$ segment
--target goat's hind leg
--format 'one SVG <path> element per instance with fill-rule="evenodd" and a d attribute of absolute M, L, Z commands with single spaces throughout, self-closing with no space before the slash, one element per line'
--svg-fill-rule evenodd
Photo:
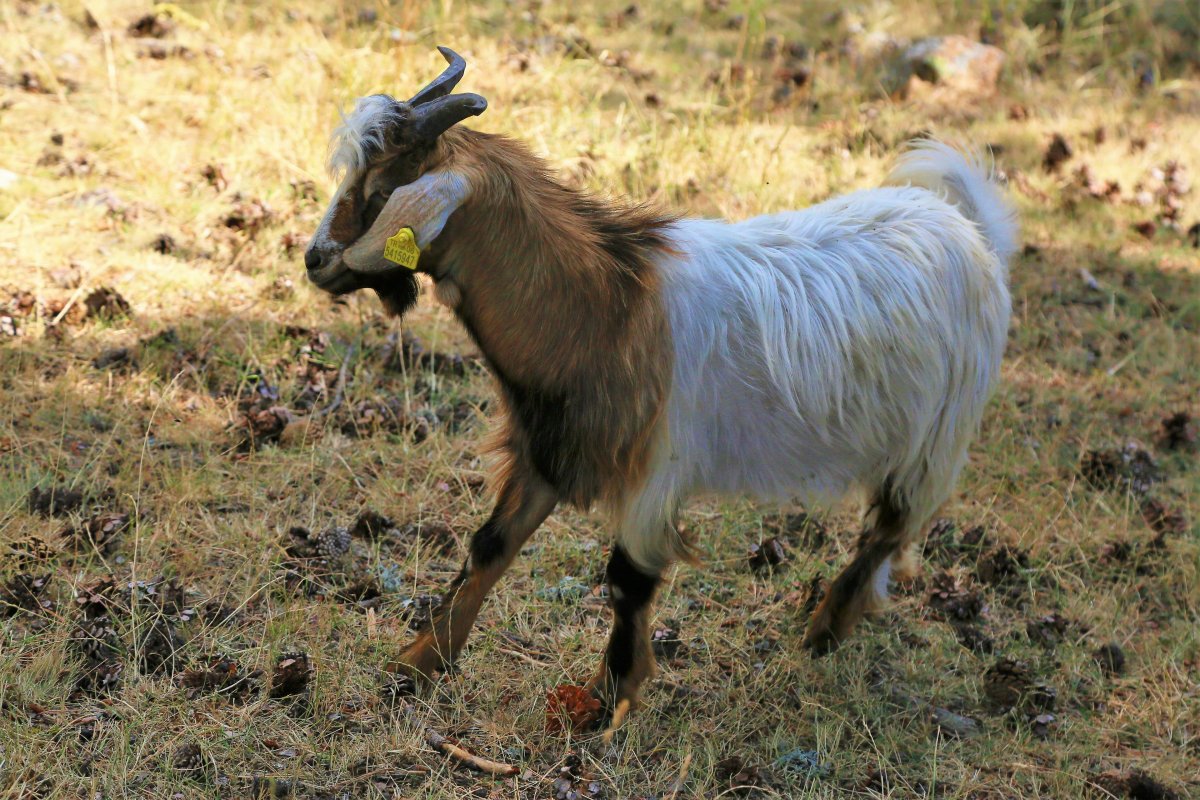
<path fill-rule="evenodd" d="M 450 666 L 465 644 L 486 595 L 511 564 L 525 542 L 552 511 L 558 498 L 551 488 L 538 478 L 512 476 L 500 490 L 496 506 L 488 520 L 472 537 L 469 554 L 459 574 L 448 589 L 432 620 L 389 668 L 410 675 L 417 680 L 427 679 L 437 670 Z"/>
<path fill-rule="evenodd" d="M 803 645 L 817 655 L 824 655 L 836 649 L 865 615 L 878 607 L 887 596 L 887 588 L 893 556 L 903 562 L 910 537 L 912 517 L 908 508 L 896 500 L 889 485 L 885 484 L 879 491 L 868 514 L 869 524 L 860 538 L 854 559 L 837 577 L 829 587 L 823 600 L 813 613 Z"/>
<path fill-rule="evenodd" d="M 620 726 L 624 718 L 637 704 L 640 687 L 655 671 L 655 662 L 651 644 L 650 618 L 653 598 L 661 579 L 661 571 L 648 571 L 633 562 L 621 545 L 617 544 L 613 549 L 607 569 L 607 578 L 610 604 L 613 610 L 613 625 L 610 638 L 597 673 L 589 683 L 591 691 L 603 700 L 612 713 L 612 723 L 605 737 L 611 737 L 613 731 Z"/>

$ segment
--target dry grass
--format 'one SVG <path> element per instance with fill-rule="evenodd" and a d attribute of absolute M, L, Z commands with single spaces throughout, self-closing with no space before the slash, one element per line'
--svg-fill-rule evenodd
<path fill-rule="evenodd" d="M 154 44 L 125 31 L 146 9 L 131 3 L 0 5 L 0 167 L 17 175 L 0 193 L 0 305 L 19 335 L 0 333 L 0 546 L 7 552 L 0 580 L 48 576 L 39 611 L 0 611 L 0 797 L 247 797 L 257 775 L 279 796 L 556 797 L 560 767 L 573 763 L 581 796 L 664 797 L 690 763 L 678 796 L 716 797 L 739 780 L 765 796 L 1082 797 L 1104 771 L 1144 770 L 1185 797 L 1200 792 L 1200 539 L 1186 520 L 1155 543 L 1134 491 L 1094 488 L 1079 477 L 1083 453 L 1139 440 L 1157 456 L 1163 478 L 1149 493 L 1190 520 L 1199 516 L 1196 453 L 1160 442 L 1161 419 L 1180 410 L 1200 416 L 1200 296 L 1196 248 L 1162 224 L 1150 240 L 1132 229 L 1158 212 L 1130 201 L 1168 160 L 1200 170 L 1200 107 L 1187 4 L 1080 5 L 1069 26 L 1039 26 L 1051 4 L 993 19 L 973 4 L 870 3 L 861 14 L 830 17 L 831 1 L 793 13 L 762 4 L 642 3 L 636 18 L 620 18 L 625 1 L 551 6 L 444 3 L 378 7 L 374 21 L 352 4 L 188 4 L 194 16 Z M 589 675 L 609 623 L 597 586 L 608 536 L 591 519 L 556 513 L 489 603 L 461 665 L 411 717 L 390 712 L 381 665 L 403 645 L 410 617 L 456 569 L 463 540 L 489 511 L 478 454 L 492 387 L 480 369 L 387 368 L 389 335 L 398 332 L 367 295 L 335 304 L 304 283 L 297 244 L 316 226 L 330 187 L 322 166 L 337 108 L 372 90 L 407 94 L 440 69 L 433 43 L 452 43 L 473 65 L 463 86 L 491 100 L 478 126 L 526 138 L 574 180 L 602 192 L 633 194 L 693 213 L 737 218 L 800 206 L 878 181 L 899 143 L 920 130 L 996 146 L 1021 212 L 1027 249 L 1012 267 L 1016 313 L 1004 378 L 956 501 L 946 511 L 958 530 L 931 552 L 926 576 L 836 655 L 815 663 L 798 650 L 811 579 L 834 574 L 855 538 L 852 509 L 830 511 L 824 540 L 790 532 L 787 567 L 759 575 L 748 568 L 747 547 L 774 533 L 774 510 L 739 502 L 696 504 L 686 518 L 701 540 L 706 569 L 678 568 L 663 590 L 657 618 L 682 640 L 616 745 L 545 731 L 546 690 Z M 981 18 L 1012 54 L 1000 99 L 949 107 L 890 100 L 880 90 L 873 34 L 978 33 Z M 122 674 L 112 688 L 88 691 L 81 635 L 80 589 L 111 573 L 118 584 L 106 616 Z M 350 526 L 364 508 L 386 513 L 401 530 L 375 539 L 356 536 L 345 560 L 295 562 L 288 529 Z M 1031 720 L 1042 709 L 991 710 L 985 671 L 1007 656 L 1058 692 L 1052 720 Z M 519 763 L 522 776 L 499 781 L 456 769 L 425 746 L 418 720 L 426 720 L 476 752 Z M 264 673 L 260 693 L 190 691 L 178 682 L 219 655 Z M 810 43 L 811 82 L 785 98 L 763 49 L 768 34 Z M 462 331 L 426 301 L 407 324 L 432 351 L 466 352 Z M 315 675 L 298 699 L 268 697 L 278 659 L 292 650 L 309 653 Z M 131 515 L 109 546 L 69 545 L 59 530 L 97 512 Z M 245 445 L 245 414 L 284 406 L 298 418 L 276 443 Z M 31 489 L 79 490 L 84 505 L 56 518 L 30 508 Z M 977 720 L 979 735 L 957 740 L 931 721 L 930 704 Z M 1088 198 L 1072 175 L 1085 162 L 1096 179 L 1120 182 L 1118 202 Z M 84 315 L 85 299 L 106 285 L 128 300 L 130 313 Z M 1058 131 L 1076 151 L 1060 175 L 1042 172 L 1043 151 Z M 1123 674 L 1105 675 L 1092 654 L 1111 641 L 1127 655 Z M 825 765 L 811 774 L 773 762 L 797 747 Z M 928 601 L 939 570 L 960 581 L 967 595 Z M 383 592 L 367 613 L 346 588 L 371 577 Z M 174 577 L 183 600 L 163 588 L 122 596 L 122 585 Z M 934 606 L 948 602 L 980 617 L 958 632 Z M 185 743 L 200 747 L 198 771 L 172 766 Z M 177 631 L 177 663 L 154 664 L 164 654 L 164 625 Z M 316 423 L 310 411 L 330 406 L 344 364 L 344 403 Z M 1184 227 L 1200 219 L 1198 192 L 1181 196 Z M 1054 613 L 1070 624 L 1044 642 L 1037 622 Z M 96 356 L 124 346 L 126 359 L 98 369 Z M 999 546 L 1026 554 L 1005 576 Z M 960 645 L 968 636 L 992 641 L 992 654 Z M 46 539 L 50 552 L 26 555 L 31 535 Z M 1146 63 L 1155 83 L 1137 90 Z"/>

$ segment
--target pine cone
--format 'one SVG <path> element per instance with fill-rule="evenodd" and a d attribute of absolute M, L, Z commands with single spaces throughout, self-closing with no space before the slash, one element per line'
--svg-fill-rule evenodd
<path fill-rule="evenodd" d="M 358 517 L 350 535 L 372 540 L 381 538 L 387 530 L 394 527 L 393 522 L 387 517 L 371 509 L 365 509 Z"/>
<path fill-rule="evenodd" d="M 16 567 L 20 570 L 35 570 L 41 565 L 52 560 L 59 551 L 37 535 L 30 535 L 10 545 L 11 556 Z"/>
<path fill-rule="evenodd" d="M 19 573 L 11 578 L 0 589 L 0 618 L 11 616 L 21 610 L 35 611 L 50 607 L 52 602 L 41 598 L 51 575 L 37 576 L 23 573 Z"/>
<path fill-rule="evenodd" d="M 934 576 L 928 603 L 929 607 L 933 609 L 944 619 L 951 621 L 964 621 L 977 619 L 986 608 L 981 594 L 959 584 L 951 574 L 944 572 Z"/>
<path fill-rule="evenodd" d="M 176 748 L 172 755 L 171 762 L 172 768 L 188 777 L 196 777 L 203 771 L 205 764 L 203 753 L 199 745 L 194 742 L 185 742 Z"/>
<path fill-rule="evenodd" d="M 287 697 L 302 694 L 306 691 L 312 675 L 312 670 L 308 655 L 302 652 L 282 654 L 271 680 L 269 696 L 273 698 Z"/>
<path fill-rule="evenodd" d="M 351 544 L 351 535 L 346 527 L 334 526 L 320 533 L 316 538 L 316 549 L 319 556 L 332 560 L 340 559 L 349 552 Z"/>
<path fill-rule="evenodd" d="M 980 558 L 976 568 L 976 577 L 982 583 L 994 586 L 1002 586 L 1014 583 L 1029 566 L 1028 554 L 1020 549 L 1006 544 L 1002 544 Z"/>
<path fill-rule="evenodd" d="M 79 608 L 85 620 L 97 620 L 104 617 L 115 609 L 116 581 L 111 575 L 77 587 L 75 593 L 75 603 Z"/>
<path fill-rule="evenodd" d="M 208 669 L 188 670 L 175 680 L 181 688 L 187 689 L 188 699 L 194 699 L 203 693 L 213 691 L 227 695 L 236 700 L 244 700 L 260 690 L 259 682 L 263 674 L 261 670 L 255 670 L 248 673 L 242 673 L 238 664 L 230 659 L 218 657 L 212 661 Z"/>
<path fill-rule="evenodd" d="M 1003 711 L 1018 705 L 1032 687 L 1030 670 L 1026 664 L 1006 658 L 1001 658 L 984 674 L 984 692 L 991 706 L 996 710 Z"/>
<path fill-rule="evenodd" d="M 787 562 L 787 551 L 782 541 L 776 537 L 770 537 L 762 542 L 751 545 L 749 553 L 749 564 L 752 570 L 759 572 L 779 567 Z"/>
<path fill-rule="evenodd" d="M 1033 681 L 1031 671 L 1025 663 L 1002 657 L 984 674 L 984 692 L 994 710 L 1002 712 L 1015 707 L 1028 714 L 1046 713 L 1054 710 L 1057 700 L 1057 690 L 1047 684 Z"/>
<path fill-rule="evenodd" d="M 115 543 L 115 538 L 128 526 L 130 519 L 129 514 L 107 513 L 94 516 L 81 525 L 67 525 L 60 533 L 60 537 L 67 540 L 68 545 L 76 547 L 86 545 L 94 547 L 102 552 L 109 552 Z"/>
<path fill-rule="evenodd" d="M 76 652 L 80 653 L 89 664 L 95 664 L 119 656 L 122 650 L 121 639 L 107 616 L 82 622 L 74 631 L 71 643 Z"/>
<path fill-rule="evenodd" d="M 178 653 L 182 651 L 184 644 L 183 640 L 166 619 L 160 617 L 154 621 L 140 638 L 139 649 L 141 660 L 141 667 L 144 673 L 149 674 L 163 673 L 173 674 L 177 668 Z"/>
<path fill-rule="evenodd" d="M 312 558 L 316 556 L 316 550 L 311 532 L 306 528 L 299 526 L 294 526 L 288 530 L 284 546 L 286 553 L 293 558 Z"/>

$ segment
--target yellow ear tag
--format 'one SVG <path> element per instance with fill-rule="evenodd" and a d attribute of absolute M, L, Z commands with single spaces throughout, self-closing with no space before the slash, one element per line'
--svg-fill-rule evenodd
<path fill-rule="evenodd" d="M 414 230 L 410 227 L 404 227 L 386 241 L 383 255 L 388 260 L 412 270 L 416 269 L 421 249 L 416 244 Z"/>

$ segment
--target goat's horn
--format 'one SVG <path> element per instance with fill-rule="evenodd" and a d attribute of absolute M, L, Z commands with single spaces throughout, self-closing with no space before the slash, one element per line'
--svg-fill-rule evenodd
<path fill-rule="evenodd" d="M 487 108 L 487 101 L 481 96 L 471 93 L 461 93 L 439 98 L 413 110 L 413 126 L 415 134 L 424 141 L 431 142 L 452 126 L 470 116 L 477 116 Z"/>
<path fill-rule="evenodd" d="M 447 47 L 439 46 L 438 50 L 448 62 L 448 66 L 437 78 L 432 81 L 409 100 L 409 105 L 414 107 L 447 95 L 453 90 L 464 74 L 466 66 L 465 60 L 456 53 Z"/>

